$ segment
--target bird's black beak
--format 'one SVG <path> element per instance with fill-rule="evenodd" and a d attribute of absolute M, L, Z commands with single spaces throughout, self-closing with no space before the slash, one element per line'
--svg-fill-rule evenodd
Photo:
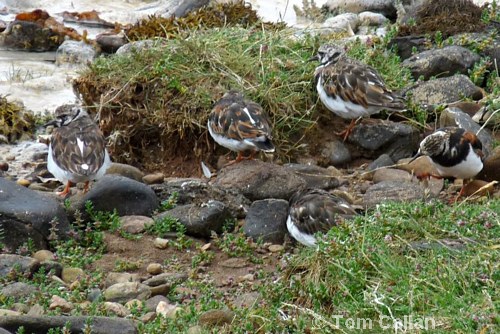
<path fill-rule="evenodd" d="M 53 125 L 51 126 L 56 126 L 58 124 L 58 120 L 57 119 L 53 119 L 55 120 L 52 120 L 42 125 L 42 127 L 46 128 L 47 127 Z"/>
<path fill-rule="evenodd" d="M 320 59 L 319 55 L 318 54 L 314 56 L 307 60 L 307 62 L 315 61 L 319 61 Z"/>
<path fill-rule="evenodd" d="M 411 163 L 421 156 L 423 156 L 423 154 L 421 154 L 420 149 L 411 159 L 411 160 L 406 163 L 409 164 Z"/>

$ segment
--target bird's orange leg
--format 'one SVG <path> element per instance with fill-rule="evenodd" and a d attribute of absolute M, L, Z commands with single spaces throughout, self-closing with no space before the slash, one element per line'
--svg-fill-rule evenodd
<path fill-rule="evenodd" d="M 89 190 L 89 181 L 86 181 L 84 187 L 84 193 L 87 193 Z"/>
<path fill-rule="evenodd" d="M 340 132 L 336 132 L 335 134 L 343 137 L 343 141 L 345 142 L 351 133 L 357 122 L 357 120 L 353 119 L 349 125 L 346 129 Z"/>
<path fill-rule="evenodd" d="M 71 183 L 72 182 L 68 181 L 63 191 L 61 192 L 57 192 L 57 196 L 58 195 L 62 197 L 66 197 L 70 192 L 70 189 Z"/>

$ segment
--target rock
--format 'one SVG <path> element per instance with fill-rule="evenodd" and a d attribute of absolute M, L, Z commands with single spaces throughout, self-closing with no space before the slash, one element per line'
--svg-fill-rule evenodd
<path fill-rule="evenodd" d="M 470 98 L 474 100 L 480 100 L 483 96 L 483 92 L 480 87 L 475 86 L 469 78 L 461 73 L 450 77 L 434 79 L 418 83 L 406 91 L 406 95 L 411 96 L 412 101 L 417 104 L 428 105 L 451 103 L 466 98 Z"/>
<path fill-rule="evenodd" d="M 75 199 L 71 204 L 71 209 L 74 213 L 77 209 L 81 212 L 84 219 L 88 219 L 84 204 L 88 201 L 92 202 L 95 211 L 113 212 L 115 209 L 119 216 L 136 215 L 149 216 L 159 207 L 159 201 L 153 190 L 148 186 L 144 184 L 122 176 L 114 175 L 104 175 L 92 188 L 89 192 Z"/>
<path fill-rule="evenodd" d="M 380 13 L 390 18 L 396 18 L 396 9 L 394 6 L 394 1 L 390 0 L 348 0 L 350 1 L 342 0 L 328 0 L 324 6 L 330 11 L 335 13 L 340 12 L 360 13 L 366 11 Z"/>
<path fill-rule="evenodd" d="M 106 174 L 113 175 L 118 175 L 126 177 L 134 180 L 140 182 L 142 182 L 144 175 L 139 169 L 130 165 L 119 163 L 117 163 L 113 162 L 110 167 L 106 170 Z"/>
<path fill-rule="evenodd" d="M 62 328 L 68 324 L 70 333 L 79 334 L 87 333 L 86 328 L 90 327 L 92 330 L 92 334 L 108 334 L 112 333 L 129 334 L 137 334 L 138 332 L 133 320 L 129 319 L 114 318 L 95 316 L 38 316 L 19 315 L 15 316 L 4 316 L 0 317 L 0 327 L 15 333 L 21 325 L 26 333 L 47 333 L 55 328 Z"/>
<path fill-rule="evenodd" d="M 154 224 L 154 220 L 151 217 L 134 215 L 124 216 L 120 217 L 121 227 L 122 230 L 128 233 L 134 234 L 138 234 L 144 232 L 147 226 Z"/>
<path fill-rule="evenodd" d="M 189 327 L 186 334 L 203 334 L 204 332 L 202 327 L 198 325 L 193 326 Z"/>
<path fill-rule="evenodd" d="M 96 43 L 101 47 L 102 52 L 110 54 L 114 53 L 121 47 L 127 43 L 127 39 L 123 34 L 119 34 L 111 33 L 104 32 L 96 36 Z"/>
<path fill-rule="evenodd" d="M 96 57 L 97 53 L 93 46 L 82 41 L 66 40 L 59 46 L 56 52 L 56 64 L 60 66 L 64 64 L 80 64 L 85 65 L 91 63 L 94 59 Z"/>
<path fill-rule="evenodd" d="M 125 317 L 131 314 L 130 310 L 128 309 L 124 306 L 118 303 L 114 302 L 104 302 L 103 304 L 104 310 L 108 312 L 119 317 Z"/>
<path fill-rule="evenodd" d="M 424 190 L 420 185 L 411 182 L 393 181 L 383 181 L 368 188 L 363 197 L 364 206 L 368 208 L 372 208 L 378 204 L 387 201 L 402 202 L 419 200 L 424 198 Z"/>
<path fill-rule="evenodd" d="M 494 184 L 481 180 L 472 180 L 465 185 L 464 186 L 462 195 L 466 197 L 474 195 L 475 196 L 487 196 L 493 194 L 495 188 Z"/>
<path fill-rule="evenodd" d="M 15 273 L 24 276 L 30 276 L 37 271 L 40 265 L 38 261 L 32 258 L 19 255 L 11 254 L 0 254 L 0 277 L 4 277 L 11 274 Z"/>
<path fill-rule="evenodd" d="M 140 282 L 140 278 L 138 274 L 127 273 L 117 272 L 111 272 L 106 276 L 105 283 L 105 287 L 109 287 L 115 284 L 121 283 L 132 282 Z"/>
<path fill-rule="evenodd" d="M 1 317 L 14 316 L 19 316 L 23 314 L 21 312 L 5 309 L 0 309 L 0 319 Z"/>
<path fill-rule="evenodd" d="M 41 262 L 46 261 L 54 260 L 55 258 L 55 257 L 54 253 L 48 250 L 39 250 L 33 254 L 33 258 Z"/>
<path fill-rule="evenodd" d="M 273 253 L 278 253 L 283 251 L 284 250 L 284 246 L 282 245 L 277 244 L 273 244 L 268 247 L 268 250 Z"/>
<path fill-rule="evenodd" d="M 330 165 L 337 166 L 341 166 L 351 161 L 351 154 L 348 148 L 344 144 L 344 143 L 338 140 L 333 140 L 322 143 L 320 163 L 322 165 L 328 166 Z"/>
<path fill-rule="evenodd" d="M 106 289 L 103 294 L 105 300 L 112 302 L 124 303 L 131 299 L 139 299 L 141 300 L 149 298 L 151 294 L 150 288 L 146 285 L 138 282 L 126 282 L 122 283 L 118 283 L 111 286 Z"/>
<path fill-rule="evenodd" d="M 149 323 L 155 320 L 157 315 L 156 316 L 156 312 L 147 312 L 139 318 L 139 321 L 143 323 Z"/>
<path fill-rule="evenodd" d="M 15 282 L 5 285 L 1 290 L 1 295 L 4 297 L 8 298 L 12 298 L 15 300 L 19 300 L 23 298 L 33 294 L 38 291 L 37 287 L 34 286 L 26 283 L 20 282 Z"/>
<path fill-rule="evenodd" d="M 481 126 L 472 120 L 470 116 L 458 108 L 454 107 L 448 107 L 442 111 L 439 119 L 439 123 L 440 127 L 456 126 L 476 134 L 480 130 Z M 482 150 L 485 155 L 488 155 L 491 150 L 494 140 L 491 134 L 488 129 L 483 129 L 477 135 L 481 142 L 483 147 Z"/>
<path fill-rule="evenodd" d="M 203 326 L 220 326 L 226 324 L 230 324 L 236 316 L 234 312 L 226 309 L 225 310 L 219 309 L 211 310 L 203 312 L 199 317 L 199 324 Z"/>
<path fill-rule="evenodd" d="M 143 309 L 143 303 L 141 300 L 135 299 L 131 299 L 133 300 L 129 300 L 124 306 L 129 310 L 135 310 L 133 309 L 140 311 Z"/>
<path fill-rule="evenodd" d="M 160 295 L 164 295 L 164 296 L 168 295 L 171 291 L 172 290 L 172 286 L 169 284 L 163 284 L 153 287 L 149 288 L 151 289 L 151 296 Z"/>
<path fill-rule="evenodd" d="M 223 168 L 218 175 L 215 184 L 226 189 L 236 189 L 252 201 L 269 198 L 284 199 L 288 200 L 298 188 L 305 186 L 306 182 L 301 178 L 288 172 L 284 167 L 269 163 L 266 163 L 259 160 L 248 160 Z"/>
<path fill-rule="evenodd" d="M 145 50 L 152 48 L 156 46 L 164 46 L 168 40 L 164 39 L 156 39 L 154 40 L 146 40 L 134 41 L 126 44 L 120 47 L 116 52 L 117 55 L 129 54 L 135 52 L 139 53 Z"/>
<path fill-rule="evenodd" d="M 7 162 L 1 161 L 0 162 L 0 171 L 5 171 L 5 172 L 9 170 L 9 164 Z"/>
<path fill-rule="evenodd" d="M 227 220 L 232 218 L 231 213 L 224 203 L 213 200 L 203 205 L 190 204 L 178 206 L 155 217 L 158 221 L 166 217 L 171 217 L 176 219 L 186 227 L 186 234 L 192 236 L 209 238 L 214 230 L 217 233 L 222 233 Z"/>
<path fill-rule="evenodd" d="M 374 12 L 369 11 L 365 11 L 358 14 L 359 22 L 360 20 L 360 25 L 367 26 L 378 26 L 382 25 L 388 21 L 388 19 L 382 14 Z"/>
<path fill-rule="evenodd" d="M 359 24 L 359 19 L 357 14 L 351 13 L 343 13 L 330 18 L 326 19 L 322 25 L 325 28 L 327 28 L 333 32 L 343 32 L 356 31 Z"/>
<path fill-rule="evenodd" d="M 80 268 L 74 267 L 64 267 L 62 271 L 62 280 L 66 283 L 71 284 L 71 283 L 79 281 L 86 276 L 85 272 Z"/>
<path fill-rule="evenodd" d="M 389 168 L 383 168 L 374 172 L 373 179 L 373 183 L 377 183 L 385 181 L 401 181 L 405 182 L 407 181 L 411 181 L 412 177 L 409 172 L 402 170 L 395 169 Z"/>
<path fill-rule="evenodd" d="M 161 273 L 162 271 L 162 265 L 158 263 L 151 263 L 147 266 L 146 270 L 149 274 L 153 275 L 157 275 Z"/>
<path fill-rule="evenodd" d="M 54 310 L 59 309 L 61 312 L 66 313 L 70 312 L 74 307 L 73 304 L 58 296 L 54 294 L 51 298 L 51 302 L 49 306 L 49 310 Z"/>
<path fill-rule="evenodd" d="M 62 264 L 55 261 L 47 260 L 40 262 L 40 268 L 41 270 L 43 267 L 44 273 L 54 275 L 58 277 L 62 276 L 63 265 Z"/>
<path fill-rule="evenodd" d="M 87 291 L 87 300 L 91 302 L 94 302 L 99 300 L 102 296 L 102 291 L 98 288 L 92 288 Z"/>
<path fill-rule="evenodd" d="M 163 301 L 163 302 L 167 303 L 169 302 L 167 298 L 168 297 L 166 297 L 162 295 L 156 295 L 146 300 L 145 305 L 145 309 L 149 311 L 155 311 L 159 303 Z"/>
<path fill-rule="evenodd" d="M 454 75 L 457 73 L 467 74 L 474 64 L 480 60 L 480 56 L 466 48 L 459 46 L 453 45 L 437 49 L 434 49 L 421 52 L 410 57 L 402 62 L 402 66 L 407 67 L 411 71 L 414 78 L 417 79 L 422 76 L 426 81 L 433 76 L 446 77 Z"/>
<path fill-rule="evenodd" d="M 381 168 L 394 165 L 394 160 L 387 154 L 383 154 L 373 161 L 367 166 L 367 170 L 369 171 L 373 171 L 378 169 Z"/>
<path fill-rule="evenodd" d="M 39 304 L 34 304 L 27 313 L 28 316 L 37 317 L 42 316 L 45 314 L 45 310 L 44 307 Z"/>
<path fill-rule="evenodd" d="M 164 301 L 160 301 L 157 306 L 156 309 L 156 313 L 170 319 L 175 319 L 178 312 L 182 311 L 182 308 L 176 306 L 168 303 Z"/>
<path fill-rule="evenodd" d="M 289 202 L 279 199 L 266 199 L 253 202 L 248 212 L 243 229 L 246 236 L 250 237 L 254 240 L 261 238 L 263 242 L 268 242 L 276 244 L 282 244 L 284 241 L 284 237 L 287 233 L 286 222 L 288 215 Z"/>
<path fill-rule="evenodd" d="M 155 238 L 154 242 L 154 246 L 159 249 L 166 249 L 171 241 L 169 239 L 159 238 Z"/>
<path fill-rule="evenodd" d="M 476 179 L 487 181 L 489 182 L 494 181 L 500 181 L 500 146 L 497 146 L 491 153 L 488 157 L 486 157 L 483 163 L 483 168 L 481 172 L 476 176 Z"/>
<path fill-rule="evenodd" d="M 247 209 L 251 204 L 248 199 L 235 189 L 223 188 L 206 182 L 200 179 L 180 179 L 176 178 L 168 180 L 162 184 L 152 186 L 159 198 L 163 201 L 167 200 L 174 194 L 176 194 L 176 201 L 177 205 L 193 204 L 202 205 L 212 200 L 223 202 L 230 212 L 232 217 L 241 218 L 245 217 Z"/>
<path fill-rule="evenodd" d="M 417 151 L 420 140 L 419 131 L 410 125 L 388 121 L 377 121 L 379 122 L 362 123 L 356 126 L 348 138 L 349 142 L 357 146 L 357 150 L 363 156 L 369 158 L 378 157 L 383 154 L 386 154 L 394 161 L 411 156 Z"/>
<path fill-rule="evenodd" d="M 237 296 L 233 302 L 233 305 L 238 308 L 251 308 L 258 305 L 258 304 L 262 299 L 262 295 L 258 292 L 254 292 L 244 293 Z"/>
<path fill-rule="evenodd" d="M 29 180 L 22 178 L 21 178 L 17 180 L 16 183 L 17 184 L 24 187 L 28 187 L 31 183 Z"/>
<path fill-rule="evenodd" d="M 29 189 L 25 188 L 3 178 L 0 178 L 0 228 L 3 232 L 3 243 L 8 250 L 14 251 L 29 240 L 36 249 L 45 249 L 48 245 L 48 239 L 50 235 L 53 221 L 57 228 L 55 237 L 65 241 L 69 228 L 69 222 L 66 214 L 62 206 L 54 199 Z"/>
<path fill-rule="evenodd" d="M 15 311 L 19 312 L 23 314 L 27 314 L 29 312 L 30 308 L 29 306 L 23 303 L 13 303 L 11 307 L 12 310 Z M 0 330 L 0 334 L 2 333 Z"/>
<path fill-rule="evenodd" d="M 163 183 L 164 179 L 165 178 L 163 173 L 160 172 L 160 173 L 149 174 L 144 176 L 142 180 L 145 184 L 156 184 Z"/>
<path fill-rule="evenodd" d="M 9 50 L 19 50 L 36 52 L 55 51 L 64 40 L 63 36 L 34 22 L 23 21 L 15 20 L 9 24 L 4 32 L 0 34 L 0 46 Z"/>
<path fill-rule="evenodd" d="M 246 259 L 242 258 L 230 258 L 221 262 L 220 261 L 220 265 L 223 267 L 230 268 L 243 268 L 248 266 L 249 265 Z"/>
<path fill-rule="evenodd" d="M 189 276 L 185 273 L 162 273 L 144 281 L 143 284 L 152 287 L 168 284 L 172 286 L 179 284 L 185 281 L 188 277 Z"/>

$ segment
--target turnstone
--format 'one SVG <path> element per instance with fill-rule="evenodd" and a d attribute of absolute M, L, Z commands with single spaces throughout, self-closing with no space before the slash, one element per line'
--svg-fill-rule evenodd
<path fill-rule="evenodd" d="M 233 90 L 225 94 L 215 105 L 209 117 L 207 126 L 211 136 L 218 144 L 238 153 L 236 160 L 230 162 L 230 164 L 241 161 L 243 159 L 252 159 L 256 151 L 274 152 L 275 148 L 271 140 L 271 130 L 269 125 L 269 121 L 261 106 L 254 102 L 244 99 L 243 94 Z M 245 158 L 241 152 L 251 150 L 251 155 Z"/>
<path fill-rule="evenodd" d="M 337 225 L 339 221 L 353 216 L 357 213 L 346 201 L 339 197 L 320 189 L 307 189 L 300 190 L 294 194 L 290 200 L 289 213 L 287 221 L 287 228 L 290 234 L 299 242 L 307 246 L 311 247 L 316 245 L 316 241 L 315 234 L 319 232 L 325 233 L 332 227 Z"/>
<path fill-rule="evenodd" d="M 85 191 L 88 191 L 89 181 L 101 178 L 111 163 L 109 155 L 105 147 L 105 139 L 99 128 L 91 119 L 85 109 L 80 106 L 71 104 L 58 107 L 55 111 L 55 115 L 56 119 L 45 125 L 55 125 L 49 146 L 47 168 L 59 181 L 66 185 L 63 191 L 59 194 L 63 196 L 67 195 L 70 190 L 71 183 L 85 182 Z"/>
<path fill-rule="evenodd" d="M 446 177 L 452 177 L 465 180 L 470 179 L 477 175 L 483 169 L 483 164 L 482 160 L 484 157 L 482 150 L 482 143 L 475 134 L 458 127 L 445 127 L 437 130 L 422 140 L 418 151 L 411 161 L 423 155 L 429 156 L 438 171 L 439 175 L 421 175 L 418 177 L 429 177 L 429 176 L 441 178 Z M 458 198 L 463 193 L 463 186 L 458 196 Z"/>
<path fill-rule="evenodd" d="M 401 111 L 406 108 L 404 98 L 389 89 L 380 75 L 375 69 L 363 63 L 348 57 L 343 49 L 331 44 L 327 44 L 320 47 L 317 55 L 309 60 L 319 60 L 320 64 L 315 71 L 315 85 L 321 101 L 330 111 L 345 119 L 352 119 L 351 123 L 347 129 L 337 135 L 344 135 L 344 142 L 354 127 L 357 119 L 377 113 L 382 110 Z"/>

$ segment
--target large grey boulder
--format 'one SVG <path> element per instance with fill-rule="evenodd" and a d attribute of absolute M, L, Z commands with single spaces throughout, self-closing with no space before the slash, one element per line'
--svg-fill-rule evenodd
<path fill-rule="evenodd" d="M 284 237 L 287 233 L 286 222 L 288 215 L 289 202 L 279 199 L 266 199 L 253 202 L 246 217 L 243 229 L 246 236 L 256 240 L 260 239 L 264 242 L 268 242 L 276 244 L 280 244 L 284 242 Z"/>

